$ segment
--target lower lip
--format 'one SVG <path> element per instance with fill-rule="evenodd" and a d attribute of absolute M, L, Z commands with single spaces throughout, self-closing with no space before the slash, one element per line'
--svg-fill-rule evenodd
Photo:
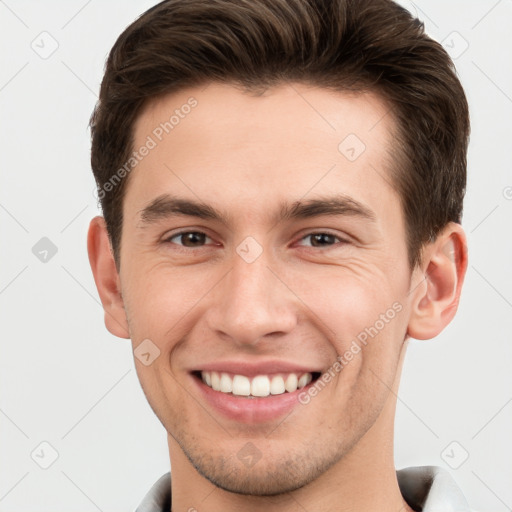
<path fill-rule="evenodd" d="M 205 400 L 217 411 L 226 417 L 237 422 L 249 424 L 269 422 L 276 420 L 290 413 L 296 405 L 301 405 L 298 398 L 300 393 L 307 392 L 308 388 L 314 384 L 314 381 L 302 388 L 290 393 L 286 392 L 282 394 L 259 398 L 250 398 L 228 394 L 214 390 L 205 384 L 199 377 L 192 375 L 191 377 L 196 384 Z"/>

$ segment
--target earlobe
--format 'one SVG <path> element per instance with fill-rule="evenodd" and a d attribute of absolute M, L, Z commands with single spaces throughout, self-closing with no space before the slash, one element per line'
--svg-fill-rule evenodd
<path fill-rule="evenodd" d="M 105 324 L 108 330 L 113 334 L 121 338 L 130 338 L 128 325 L 122 297 L 120 290 L 120 285 L 119 276 L 111 249 L 105 222 L 103 217 L 98 216 L 92 219 L 90 223 L 87 243 L 89 260 L 98 292 L 103 306 L 105 318 Z"/>
<path fill-rule="evenodd" d="M 415 270 L 413 284 L 416 288 L 412 292 L 411 314 L 407 332 L 409 336 L 418 339 L 431 339 L 440 333 L 449 323 L 453 318 L 457 310 L 463 282 L 467 266 L 467 253 L 466 238 L 462 227 L 455 223 L 449 223 L 436 239 L 424 249 L 421 268 Z"/>

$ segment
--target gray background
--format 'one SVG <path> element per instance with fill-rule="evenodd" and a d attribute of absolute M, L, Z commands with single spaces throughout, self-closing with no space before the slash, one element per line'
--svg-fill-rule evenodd
<path fill-rule="evenodd" d="M 136 376 L 129 341 L 116 339 L 107 332 L 85 251 L 88 220 L 98 212 L 90 169 L 88 120 L 97 97 L 105 56 L 120 32 L 155 1 L 48 1 L 0 0 L 0 32 L 2 59 L 0 74 L 1 155 L 0 218 L 2 232 L 0 275 L 1 352 L 0 361 L 0 426 L 1 432 L 0 511 L 132 511 L 153 482 L 169 468 L 165 432 L 145 401 Z M 458 316 L 442 335 L 431 341 L 411 341 L 398 400 L 396 431 L 396 466 L 439 465 L 450 470 L 476 510 L 512 510 L 512 443 L 509 432 L 512 418 L 511 325 L 512 302 L 511 243 L 512 189 L 510 120 L 512 116 L 512 0 L 472 0 L 403 2 L 425 22 L 429 34 L 446 45 L 454 58 L 470 103 L 472 119 L 468 190 L 463 224 L 469 238 L 470 264 Z"/>

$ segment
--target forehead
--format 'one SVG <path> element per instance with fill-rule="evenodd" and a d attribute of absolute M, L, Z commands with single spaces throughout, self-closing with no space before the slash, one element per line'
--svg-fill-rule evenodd
<path fill-rule="evenodd" d="M 145 146 L 152 147 L 131 172 L 127 195 L 140 207 L 164 192 L 180 193 L 198 198 L 230 203 L 235 194 L 247 211 L 270 207 L 287 196 L 296 198 L 333 191 L 355 195 L 363 202 L 379 202 L 383 208 L 388 201 L 397 202 L 398 198 L 390 182 L 388 169 L 391 164 L 389 149 L 393 146 L 395 125 L 388 105 L 373 93 L 346 93 L 298 84 L 282 84 L 257 95 L 245 92 L 233 85 L 212 83 L 207 86 L 186 89 L 150 101 L 138 117 L 134 127 L 134 150 L 138 151 Z"/>
<path fill-rule="evenodd" d="M 215 144 L 221 142 L 246 148 L 252 143 L 266 142 L 270 145 L 277 134 L 292 135 L 295 142 L 300 138 L 307 141 L 312 149 L 318 141 L 315 135 L 322 133 L 332 142 L 338 142 L 343 135 L 353 134 L 362 141 L 386 143 L 386 136 L 395 128 L 390 106 L 384 99 L 374 93 L 341 92 L 297 83 L 285 83 L 258 93 L 245 91 L 233 84 L 211 83 L 205 86 L 184 89 L 149 101 L 139 115 L 134 126 L 135 141 L 143 142 L 143 138 L 149 134 L 160 140 L 171 133 L 178 139 L 180 132 L 194 131 L 197 138 L 201 137 L 202 145 L 214 140 Z M 340 151 L 336 144 L 333 149 Z"/>

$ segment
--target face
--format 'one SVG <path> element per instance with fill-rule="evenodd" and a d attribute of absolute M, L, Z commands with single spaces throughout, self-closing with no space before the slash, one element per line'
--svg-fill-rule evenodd
<path fill-rule="evenodd" d="M 411 280 L 400 200 L 389 179 L 394 125 L 382 100 L 370 94 L 351 95 L 297 84 L 277 86 L 258 96 L 244 93 L 230 85 L 210 84 L 206 89 L 190 88 L 153 102 L 142 112 L 135 126 L 134 148 L 151 147 L 131 172 L 126 190 L 120 260 L 120 287 L 134 350 L 143 342 L 150 348 L 145 365 L 136 357 L 137 372 L 148 401 L 166 429 L 173 444 L 203 476 L 224 490 L 257 495 L 274 494 L 299 488 L 346 459 L 382 422 L 382 415 L 398 371 L 409 317 Z"/>

